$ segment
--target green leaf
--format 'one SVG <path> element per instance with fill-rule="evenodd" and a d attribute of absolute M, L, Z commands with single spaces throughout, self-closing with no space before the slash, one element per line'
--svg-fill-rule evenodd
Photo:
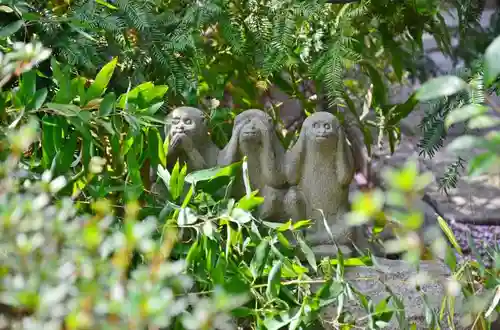
<path fill-rule="evenodd" d="M 111 4 L 104 0 L 96 0 L 96 3 L 99 4 L 100 4 L 107 7 L 108 8 L 113 10 L 117 10 L 118 8 L 115 6 Z"/>
<path fill-rule="evenodd" d="M 371 63 L 367 61 L 363 61 L 364 66 L 367 70 L 373 85 L 373 94 L 375 101 L 379 104 L 383 105 L 387 103 L 387 93 L 386 86 L 378 69 Z"/>
<path fill-rule="evenodd" d="M 468 88 L 467 82 L 458 77 L 449 75 L 445 75 L 440 77 L 434 78 L 428 81 L 421 86 L 417 91 L 416 96 L 419 101 L 427 101 L 441 97 L 450 96 L 464 89 Z"/>
<path fill-rule="evenodd" d="M 500 162 L 500 157 L 490 152 L 488 152 L 478 155 L 471 159 L 468 163 L 468 175 L 472 177 L 480 175 L 487 172 L 493 165 Z"/>
<path fill-rule="evenodd" d="M 300 220 L 302 221 L 298 221 L 293 225 L 293 229 L 296 230 L 297 230 L 304 227 L 309 227 L 311 225 L 312 221 L 310 220 Z"/>
<path fill-rule="evenodd" d="M 238 201 L 237 206 L 238 207 L 242 209 L 247 211 L 251 211 L 253 210 L 264 202 L 264 198 L 260 196 L 256 196 L 257 192 L 259 191 L 255 191 L 249 196 L 244 196 Z"/>
<path fill-rule="evenodd" d="M 62 173 L 66 172 L 71 165 L 74 159 L 75 149 L 76 151 L 78 132 L 74 131 L 65 142 L 63 146 L 61 147 L 60 151 L 61 155 L 58 162 L 58 170 Z"/>
<path fill-rule="evenodd" d="M 486 129 L 498 126 L 500 125 L 500 119 L 496 117 L 485 115 L 481 115 L 471 119 L 468 124 L 468 128 L 471 129 Z"/>
<path fill-rule="evenodd" d="M 309 264 L 314 270 L 316 273 L 317 271 L 317 264 L 316 259 L 313 252 L 303 239 L 300 234 L 297 234 L 297 239 L 302 251 L 303 251 L 307 260 Z"/>
<path fill-rule="evenodd" d="M 30 71 L 26 72 L 21 75 L 20 84 L 19 94 L 21 97 L 23 104 L 26 105 L 29 103 L 34 96 L 36 92 L 36 73 L 35 69 Z"/>
<path fill-rule="evenodd" d="M 389 125 L 395 125 L 408 116 L 413 110 L 418 103 L 418 101 L 414 92 L 407 100 L 406 102 L 396 105 L 390 112 L 390 118 L 388 122 Z"/>
<path fill-rule="evenodd" d="M 256 248 L 255 253 L 250 264 L 250 268 L 253 278 L 256 279 L 261 276 L 263 270 L 270 251 L 269 238 L 264 238 L 259 244 Z"/>
<path fill-rule="evenodd" d="M 266 295 L 269 300 L 273 300 L 274 298 L 278 297 L 280 291 L 281 285 L 281 273 L 282 261 L 278 260 L 273 266 L 270 272 L 269 272 L 266 291 Z"/>
<path fill-rule="evenodd" d="M 105 117 L 110 115 L 113 111 L 115 102 L 116 102 L 116 96 L 114 92 L 113 92 L 106 94 L 100 104 L 99 111 L 99 116 Z"/>
<path fill-rule="evenodd" d="M 487 48 L 484 55 L 484 80 L 486 85 L 488 86 L 495 81 L 497 77 L 500 72 L 500 37 L 496 37 L 493 41 Z"/>
<path fill-rule="evenodd" d="M 166 165 L 166 156 L 164 151 L 163 146 L 162 140 L 159 132 L 157 128 L 153 127 L 148 129 L 148 148 L 151 164 L 155 169 L 160 163 L 164 168 Z"/>
<path fill-rule="evenodd" d="M 72 104 L 70 104 L 46 103 L 46 108 L 51 110 L 62 116 L 71 117 L 77 116 L 80 111 L 81 113 L 81 109 L 77 106 Z"/>
<path fill-rule="evenodd" d="M 170 177 L 169 186 L 169 190 L 174 200 L 178 199 L 182 193 L 183 187 L 183 182 L 180 182 L 181 170 L 179 162 L 179 160 L 177 160 L 175 164 Z"/>
<path fill-rule="evenodd" d="M 484 140 L 478 137 L 471 135 L 466 135 L 458 137 L 449 144 L 446 148 L 447 150 L 452 151 L 458 151 L 469 150 L 471 149 L 485 147 L 485 145 Z"/>
<path fill-rule="evenodd" d="M 180 209 L 178 217 L 177 222 L 180 227 L 184 226 L 188 226 L 193 224 L 197 222 L 198 218 L 198 217 L 194 211 L 190 208 L 186 207 L 187 208 L 182 208 Z"/>
<path fill-rule="evenodd" d="M 15 33 L 22 27 L 24 23 L 23 20 L 18 20 L 7 25 L 0 29 L 0 38 L 5 38 L 9 37 Z"/>
<path fill-rule="evenodd" d="M 139 85 L 134 88 L 127 93 L 122 94 L 119 98 L 118 101 L 117 107 L 122 108 L 122 110 L 125 106 L 125 103 L 128 98 L 129 101 L 137 98 L 140 92 L 150 89 L 154 87 L 154 84 L 151 82 L 146 82 L 144 83 Z"/>
<path fill-rule="evenodd" d="M 62 104 L 69 103 L 73 98 L 72 94 L 70 76 L 70 71 L 68 66 L 61 68 L 60 64 L 56 61 L 53 56 L 51 59 L 51 66 L 54 80 L 57 82 L 59 89 L 56 94 L 55 99 L 54 97 L 53 102 Z"/>
<path fill-rule="evenodd" d="M 437 217 L 438 223 L 440 227 L 452 245 L 456 250 L 459 254 L 463 254 L 459 244 L 455 237 L 453 232 L 446 222 L 442 217 L 438 215 Z"/>
<path fill-rule="evenodd" d="M 192 172 L 185 177 L 185 181 L 189 183 L 194 183 L 204 181 L 208 181 L 224 176 L 233 176 L 241 164 L 241 162 L 239 162 L 223 167 L 215 167 L 196 171 Z M 166 149 L 164 144 L 164 150 Z"/>
<path fill-rule="evenodd" d="M 236 207 L 232 209 L 230 219 L 231 217 L 231 220 L 239 224 L 244 224 L 250 222 L 252 219 L 252 215 L 248 212 L 239 208 Z"/>
<path fill-rule="evenodd" d="M 147 113 L 152 116 L 156 114 L 157 111 L 161 108 L 164 103 L 165 102 L 159 102 L 152 105 L 147 109 Z"/>
<path fill-rule="evenodd" d="M 445 120 L 445 125 L 448 129 L 452 125 L 456 123 L 462 122 L 477 116 L 485 113 L 488 109 L 487 107 L 477 104 L 469 104 L 462 107 L 450 111 Z"/>
<path fill-rule="evenodd" d="M 86 95 L 86 101 L 90 101 L 101 96 L 106 89 L 110 81 L 113 74 L 118 61 L 117 56 L 115 58 L 105 65 L 96 76 L 95 80 L 89 88 Z"/>
<path fill-rule="evenodd" d="M 141 93 L 147 103 L 149 103 L 157 99 L 163 98 L 165 94 L 168 90 L 168 86 L 166 85 L 159 85 L 142 91 Z"/>
<path fill-rule="evenodd" d="M 47 98 L 48 92 L 47 88 L 43 88 L 39 90 L 37 90 L 27 108 L 27 110 L 34 110 L 36 111 L 40 109 Z"/>

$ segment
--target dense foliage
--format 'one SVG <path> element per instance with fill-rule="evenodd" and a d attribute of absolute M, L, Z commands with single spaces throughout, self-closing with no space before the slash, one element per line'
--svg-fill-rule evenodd
<path fill-rule="evenodd" d="M 359 4 L 333 5 L 324 2 L 294 1 L 31 1 L 0 0 L 0 243 L 1 247 L 0 308 L 13 329 L 234 329 L 316 329 L 333 321 L 322 319 L 321 309 L 334 305 L 338 313 L 334 323 L 345 328 L 362 325 L 375 329 L 385 327 L 393 316 L 403 330 L 409 327 L 400 299 L 388 292 L 388 298 L 377 305 L 343 278 L 346 267 L 373 264 L 371 253 L 362 250 L 358 257 L 317 260 L 300 233 L 310 220 L 275 224 L 253 217 L 252 212 L 263 201 L 256 190 L 238 201 L 228 197 L 226 192 L 243 163 L 190 173 L 182 163 L 167 171 L 168 144 L 162 135 L 165 111 L 180 104 L 199 105 L 209 111 L 212 136 L 217 144 L 224 145 L 232 128 L 231 118 L 244 109 L 264 106 L 262 97 L 273 84 L 301 101 L 308 112 L 318 105 L 324 109 L 349 109 L 365 130 L 367 144 L 372 145 L 371 126 L 388 136 L 393 148 L 398 138 L 400 120 L 410 113 L 417 102 L 415 95 L 402 104 L 389 104 L 387 83 L 404 79 L 408 71 L 425 76 L 426 72 L 417 66 L 424 31 L 434 35 L 443 49 L 451 51 L 449 37 L 436 1 L 395 2 L 391 1 L 363 1 Z M 395 240 L 389 242 L 390 250 L 415 265 L 427 257 L 445 258 L 467 297 L 478 289 L 470 278 L 479 269 L 487 305 L 468 316 L 485 327 L 498 299 L 494 298 L 499 264 L 490 269 L 473 263 L 457 268 L 453 247 L 457 248 L 450 230 L 441 222 L 445 235 L 434 227 L 435 245 L 425 248 L 417 232 L 424 218 L 415 204 L 431 176 L 417 172 L 415 164 L 409 163 L 400 171 L 386 173 L 389 192 L 376 190 L 355 196 L 350 219 L 357 226 L 376 220 L 376 233 L 386 222 L 399 228 Z M 429 329 L 451 322 L 443 312 L 427 309 Z M 344 306 L 356 300 L 366 313 L 361 319 Z M 442 306 L 453 316 L 453 297 L 446 297 Z M 375 122 L 364 118 L 371 107 L 378 114 Z M 306 81 L 312 81 L 314 98 L 304 89 Z M 164 195 L 152 189 L 153 183 L 164 186 Z M 158 169 L 156 182 L 151 183 L 150 169 Z M 233 102 L 223 102 L 229 93 Z M 467 10 L 461 18 L 467 22 Z"/>

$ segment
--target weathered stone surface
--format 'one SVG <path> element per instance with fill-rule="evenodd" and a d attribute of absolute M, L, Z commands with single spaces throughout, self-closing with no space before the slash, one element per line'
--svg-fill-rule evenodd
<path fill-rule="evenodd" d="M 398 298 L 403 302 L 408 323 L 415 323 L 418 329 L 429 329 L 425 324 L 425 309 L 422 293 L 426 294 L 430 307 L 439 311 L 442 300 L 445 296 L 445 283 L 450 273 L 447 267 L 443 264 L 435 262 L 421 262 L 419 274 L 427 274 L 427 281 L 422 283 L 420 293 L 415 288 L 415 281 L 417 273 L 415 268 L 403 261 L 399 260 L 377 259 L 380 266 L 364 267 L 346 267 L 345 278 L 364 294 L 372 299 L 375 305 L 389 295 L 384 286 L 384 282 Z M 348 301 L 346 309 L 356 315 L 362 329 L 366 321 L 366 313 L 357 301 Z M 336 329 L 333 325 L 328 323 L 335 319 L 336 313 L 336 306 L 330 306 L 325 309 L 323 317 L 326 322 L 325 329 Z M 459 324 L 462 305 L 462 298 L 457 296 L 454 317 L 456 329 L 467 329 Z M 401 329 L 394 316 L 386 329 Z M 442 325 L 442 329 L 448 329 L 446 321 Z"/>
<path fill-rule="evenodd" d="M 231 138 L 228 144 L 219 154 L 218 165 L 225 166 L 242 160 L 246 156 L 247 156 L 249 184 L 252 190 L 258 189 L 265 202 L 259 208 L 259 216 L 264 219 L 280 221 L 300 217 L 293 212 L 302 205 L 294 190 L 288 189 L 284 166 L 285 150 L 279 139 L 273 126 L 272 118 L 262 110 L 250 109 L 241 113 L 236 117 Z M 236 198 L 242 198 L 245 194 L 244 180 L 242 176 L 235 182 L 233 194 Z"/>

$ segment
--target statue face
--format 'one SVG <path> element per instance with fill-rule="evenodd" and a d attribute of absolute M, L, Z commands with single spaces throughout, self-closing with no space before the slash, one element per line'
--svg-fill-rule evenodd
<path fill-rule="evenodd" d="M 315 113 L 306 119 L 304 123 L 308 130 L 308 134 L 310 138 L 320 143 L 327 142 L 337 139 L 337 132 L 339 127 L 339 123 L 335 116 L 329 113 Z"/>
<path fill-rule="evenodd" d="M 180 107 L 182 108 L 177 108 L 172 111 L 170 121 L 171 125 L 170 130 L 170 136 L 173 136 L 177 134 L 185 134 L 191 137 L 195 136 L 203 123 L 203 113 L 199 110 L 194 108 L 184 107 Z"/>

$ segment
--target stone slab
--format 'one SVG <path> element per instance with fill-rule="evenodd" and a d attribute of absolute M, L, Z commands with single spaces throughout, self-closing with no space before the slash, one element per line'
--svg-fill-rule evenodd
<path fill-rule="evenodd" d="M 428 329 L 425 325 L 425 307 L 422 293 L 426 294 L 430 307 L 439 312 L 440 307 L 445 294 L 445 283 L 450 274 L 449 270 L 444 264 L 437 262 L 421 262 L 420 273 L 426 274 L 427 281 L 421 283 L 421 289 L 419 293 L 415 288 L 414 280 L 417 273 L 415 268 L 403 261 L 399 260 L 377 259 L 381 267 L 346 267 L 345 276 L 346 280 L 368 297 L 372 299 L 375 305 L 390 294 L 384 288 L 384 282 L 391 290 L 404 304 L 406 317 L 410 324 L 415 323 L 418 329 Z M 347 310 L 354 314 L 360 322 L 357 326 L 364 328 L 362 320 L 366 319 L 366 313 L 357 301 L 348 301 L 346 305 Z M 325 309 L 323 317 L 326 325 L 324 329 L 335 329 L 333 321 L 336 315 L 336 306 L 330 306 Z M 456 302 L 454 319 L 456 323 L 454 329 L 467 329 L 459 324 L 461 308 L 463 303 L 462 298 L 457 297 Z M 401 329 L 394 315 L 386 329 Z M 446 320 L 442 325 L 442 329 L 448 329 Z"/>

